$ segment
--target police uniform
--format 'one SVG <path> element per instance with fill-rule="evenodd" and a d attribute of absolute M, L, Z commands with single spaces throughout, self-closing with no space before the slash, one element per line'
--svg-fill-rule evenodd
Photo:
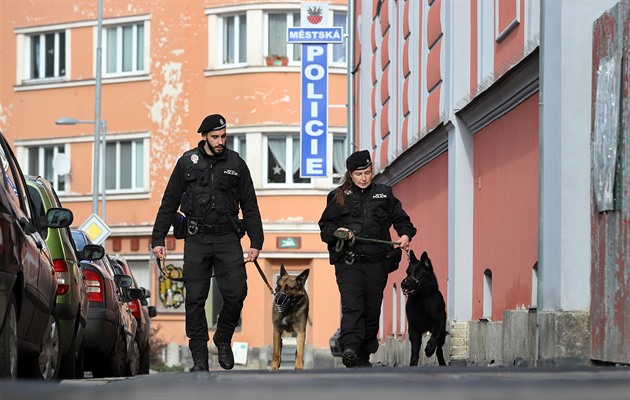
<path fill-rule="evenodd" d="M 223 307 L 219 315 L 213 339 L 218 348 L 221 362 L 221 350 L 229 351 L 230 361 L 227 370 L 233 366 L 233 357 L 229 348 L 233 333 L 238 324 L 247 290 L 247 278 L 240 239 L 246 231 L 251 243 L 251 248 L 262 249 L 264 239 L 261 218 L 250 172 L 244 160 L 235 152 L 226 148 L 218 155 L 208 155 L 204 148 L 206 141 L 201 139 L 196 148 L 187 151 L 178 160 L 167 185 L 156 219 L 152 235 L 152 247 L 164 245 L 165 239 L 178 208 L 186 215 L 186 231 L 184 247 L 184 263 L 183 274 L 186 293 L 185 303 L 186 313 L 186 333 L 189 338 L 189 346 L 196 366 L 208 363 L 207 343 L 209 339 L 205 305 L 210 287 L 210 277 L 215 277 L 224 302 Z M 203 134 L 225 128 L 225 120 L 217 113 L 205 118 L 198 131 Z M 242 212 L 243 220 L 238 220 L 239 207 Z"/>
<path fill-rule="evenodd" d="M 331 262 L 335 267 L 336 278 L 341 296 L 342 313 L 340 335 L 339 339 L 342 349 L 351 349 L 356 352 L 360 363 L 369 364 L 369 355 L 376 352 L 379 346 L 377 337 L 383 292 L 387 282 L 388 274 L 397 267 L 400 260 L 400 250 L 396 250 L 399 258 L 391 263 L 387 255 L 393 253 L 393 245 L 357 240 L 343 240 L 334 235 L 341 226 L 351 230 L 355 237 L 391 241 L 390 229 L 392 225 L 399 236 L 407 235 L 411 239 L 416 233 L 416 229 L 399 201 L 394 195 L 390 186 L 373 183 L 364 190 L 354 185 L 345 190 L 343 208 L 338 204 L 336 198 L 341 188 L 336 188 L 328 194 L 327 205 L 319 221 L 322 240 L 327 243 Z M 369 151 L 355 152 L 346 162 L 349 171 L 364 169 L 370 166 Z"/>

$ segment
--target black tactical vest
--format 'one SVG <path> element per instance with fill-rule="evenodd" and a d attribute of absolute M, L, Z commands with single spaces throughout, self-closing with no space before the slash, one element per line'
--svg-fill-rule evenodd
<path fill-rule="evenodd" d="M 345 202 L 344 206 L 340 212 L 340 216 L 342 220 L 342 226 L 346 227 L 354 232 L 356 236 L 367 238 L 386 240 L 391 240 L 389 229 L 391 226 L 391 216 L 388 215 L 388 211 L 391 193 L 385 185 L 373 183 L 367 190 L 363 191 L 353 186 L 349 193 L 351 194 L 345 194 Z M 360 247 L 367 246 L 364 242 L 356 244 Z M 378 247 L 371 243 L 368 247 Z"/>
<path fill-rule="evenodd" d="M 238 183 L 241 175 L 241 160 L 237 153 L 226 148 L 221 156 L 208 157 L 202 154 L 199 149 L 192 149 L 183 154 L 183 158 L 186 183 L 186 187 L 181 204 L 182 210 L 189 219 L 204 223 L 212 223 L 216 222 L 223 223 L 227 221 L 226 216 L 237 216 L 239 209 Z M 209 216 L 215 216 L 213 209 L 219 221 L 208 221 Z"/>

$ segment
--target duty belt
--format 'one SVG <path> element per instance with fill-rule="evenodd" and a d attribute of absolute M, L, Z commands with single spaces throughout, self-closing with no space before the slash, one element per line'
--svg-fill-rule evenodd
<path fill-rule="evenodd" d="M 343 253 L 344 261 L 346 264 L 351 265 L 355 263 L 377 263 L 383 261 L 386 255 L 385 253 L 370 255 L 359 254 L 348 250 Z"/>
<path fill-rule="evenodd" d="M 187 220 L 187 231 L 189 235 L 194 236 L 200 233 L 215 233 L 215 234 L 228 232 L 233 230 L 231 226 L 221 225 L 215 225 L 203 224 L 193 220 Z"/>

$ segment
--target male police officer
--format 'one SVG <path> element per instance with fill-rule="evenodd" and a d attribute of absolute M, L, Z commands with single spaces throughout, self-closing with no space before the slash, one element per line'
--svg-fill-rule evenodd
<path fill-rule="evenodd" d="M 196 148 L 187 151 L 178 159 L 163 196 L 152 233 L 152 251 L 158 259 L 166 255 L 165 238 L 178 209 L 185 213 L 187 226 L 184 249 L 184 273 L 186 320 L 186 331 L 194 364 L 190 371 L 208 371 L 208 327 L 204 306 L 209 292 L 211 276 L 215 277 L 224 303 L 218 319 L 213 339 L 218 351 L 219 364 L 225 369 L 231 369 L 234 365 L 231 343 L 234 330 L 238 324 L 247 290 L 245 265 L 240 240 L 246 228 L 251 244 L 245 262 L 254 261 L 258 256 L 264 240 L 261 218 L 250 172 L 244 160 L 235 152 L 226 147 L 226 120 L 220 114 L 211 114 L 203 120 L 198 130 L 203 138 Z M 242 213 L 244 223 L 238 220 L 239 207 Z"/>

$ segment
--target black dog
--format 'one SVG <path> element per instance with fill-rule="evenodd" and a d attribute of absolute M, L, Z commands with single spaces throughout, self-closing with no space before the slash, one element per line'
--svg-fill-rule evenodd
<path fill-rule="evenodd" d="M 443 351 L 446 335 L 446 322 L 447 318 L 444 298 L 438 288 L 438 282 L 431 263 L 426 251 L 422 253 L 420 261 L 416 257 L 412 250 L 409 256 L 409 265 L 406 272 L 407 276 L 401 283 L 402 292 L 407 296 L 406 311 L 409 328 L 409 337 L 412 347 L 411 351 L 410 366 L 417 366 L 422 339 L 422 335 L 427 331 L 431 333 L 425 349 L 426 356 L 431 357 L 435 351 L 440 366 L 446 366 Z"/>

